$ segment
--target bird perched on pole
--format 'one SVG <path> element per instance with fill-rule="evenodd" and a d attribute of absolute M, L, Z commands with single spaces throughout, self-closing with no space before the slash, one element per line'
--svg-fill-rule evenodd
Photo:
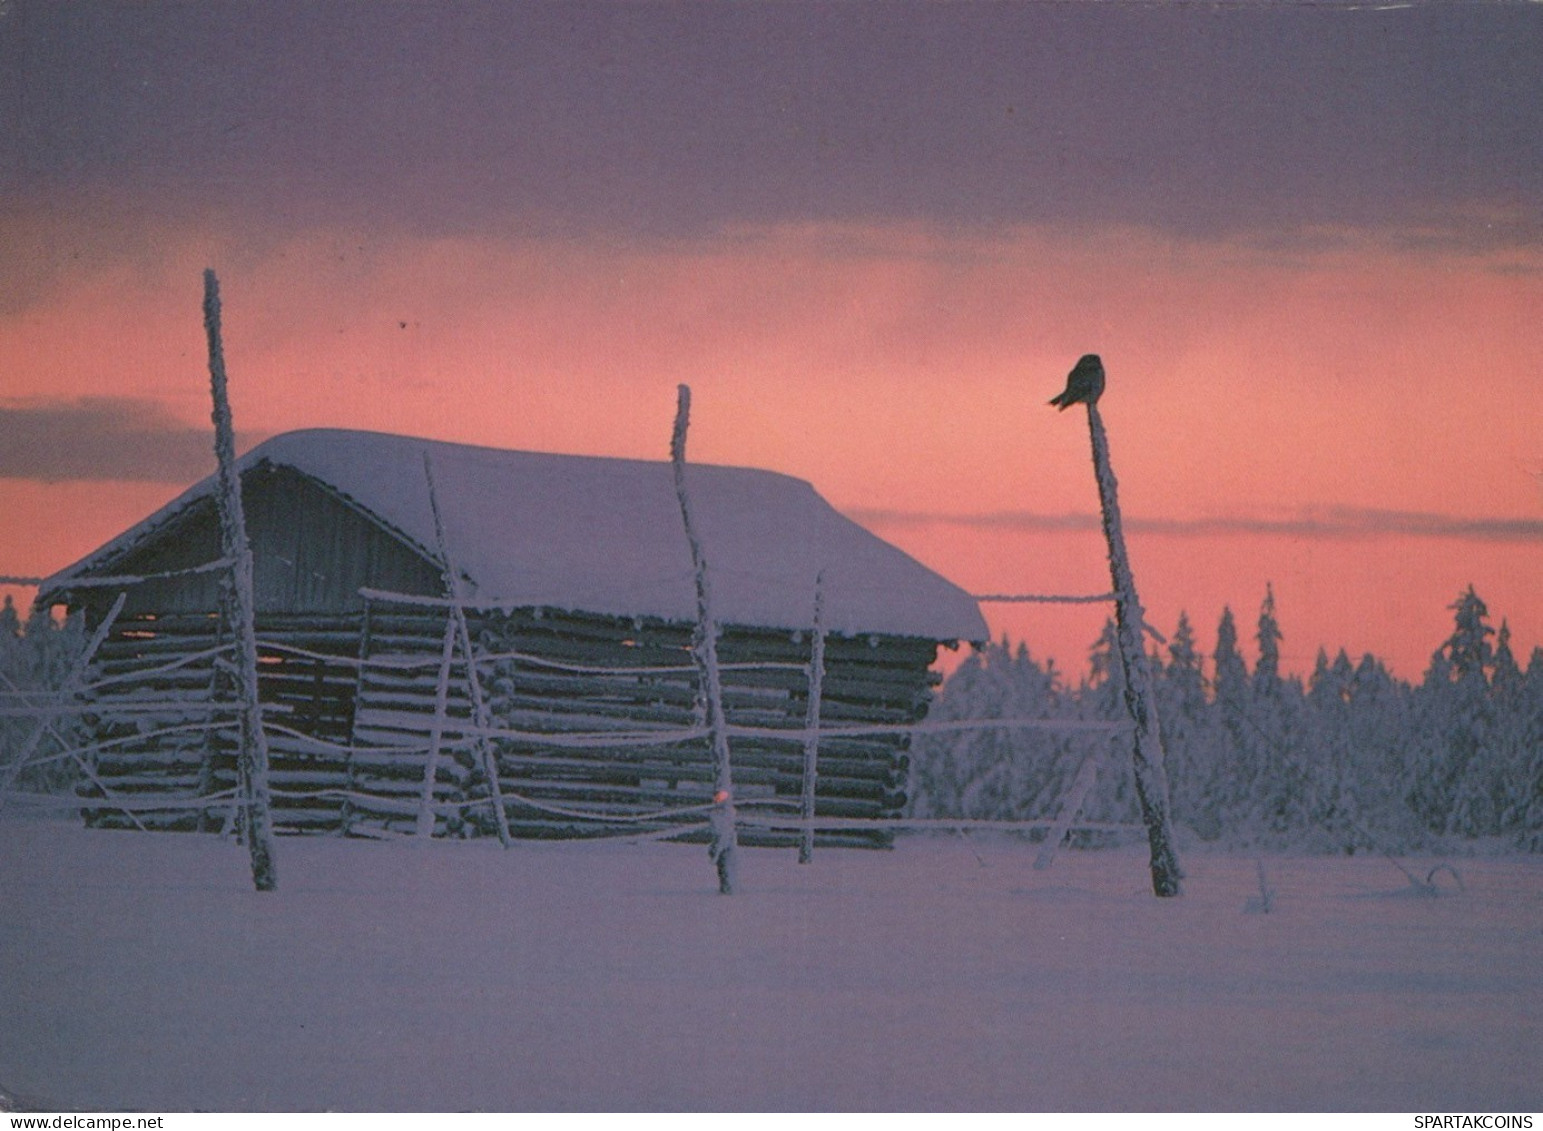
<path fill-rule="evenodd" d="M 1065 391 L 1047 402 L 1062 411 L 1074 404 L 1081 403 L 1092 404 L 1098 400 L 1105 388 L 1105 374 L 1099 355 L 1088 354 L 1081 357 L 1069 374 Z"/>

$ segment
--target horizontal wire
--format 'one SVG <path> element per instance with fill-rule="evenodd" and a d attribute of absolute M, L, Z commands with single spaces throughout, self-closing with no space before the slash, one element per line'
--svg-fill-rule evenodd
<path fill-rule="evenodd" d="M 780 831 L 812 831 L 902 829 L 1034 831 L 1056 827 L 1052 819 L 888 818 L 795 817 L 762 816 L 744 811 L 753 806 L 787 799 L 750 799 L 736 803 L 738 825 Z M 0 793 L 7 801 L 61 809 L 116 809 L 139 812 L 227 807 L 230 802 L 242 803 L 234 789 L 194 797 L 129 795 L 101 797 L 33 793 L 13 790 Z M 712 802 L 636 814 L 588 811 L 551 804 L 521 795 L 505 793 L 505 805 L 520 805 L 567 818 L 593 821 L 599 824 L 638 824 L 708 813 L 722 804 Z M 331 800 L 359 802 L 411 816 L 421 807 L 416 799 L 399 799 L 348 789 L 295 790 L 272 787 L 274 800 Z M 1140 824 L 1078 820 L 1068 827 L 1080 831 L 1140 831 L 1146 827 Z M 465 801 L 434 801 L 429 808 L 440 813 L 487 807 L 488 798 Z M 678 836 L 708 824 L 702 821 L 660 831 L 661 836 Z"/>
<path fill-rule="evenodd" d="M 1062 595 L 1008 594 L 974 595 L 973 599 L 980 603 L 1030 603 L 1063 604 L 1100 603 L 1116 600 L 1118 595 L 1112 592 L 1092 595 Z"/>

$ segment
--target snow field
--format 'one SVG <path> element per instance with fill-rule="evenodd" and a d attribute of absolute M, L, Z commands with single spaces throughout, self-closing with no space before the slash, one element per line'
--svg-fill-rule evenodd
<path fill-rule="evenodd" d="M 1259 914 L 1256 859 L 1189 853 L 1184 897 L 1152 898 L 1143 853 L 1062 851 L 1050 871 L 1033 871 L 1034 846 L 998 836 L 906 838 L 891 852 L 821 850 L 802 868 L 791 850 L 741 849 L 739 895 L 720 897 L 704 847 L 661 844 L 381 843 L 315 838 L 280 839 L 277 893 L 253 892 L 244 849 L 209 836 L 88 831 L 64 820 L 0 820 L 0 1088 L 52 1108 L 176 1110 L 780 1110 L 1537 1110 L 1543 1102 L 1543 861 L 1531 856 L 1456 861 L 1465 889 L 1440 872 L 1441 896 L 1422 896 L 1383 858 L 1265 858 L 1273 910 Z"/>

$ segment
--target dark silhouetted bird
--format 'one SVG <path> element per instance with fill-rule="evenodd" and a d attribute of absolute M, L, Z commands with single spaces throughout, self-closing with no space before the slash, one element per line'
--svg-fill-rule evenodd
<path fill-rule="evenodd" d="M 1063 411 L 1074 404 L 1082 403 L 1092 404 L 1098 400 L 1105 388 L 1105 374 L 1099 355 L 1088 354 L 1081 357 L 1069 374 L 1065 390 L 1048 402 Z"/>

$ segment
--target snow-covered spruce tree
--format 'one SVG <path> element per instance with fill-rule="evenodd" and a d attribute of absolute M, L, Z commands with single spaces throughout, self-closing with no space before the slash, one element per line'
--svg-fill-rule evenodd
<path fill-rule="evenodd" d="M 1296 769 L 1302 780 L 1305 801 L 1298 846 L 1311 850 L 1351 853 L 1371 846 L 1373 835 L 1368 828 L 1368 814 L 1361 803 L 1364 796 L 1377 796 L 1375 786 L 1369 789 L 1359 770 L 1364 753 L 1356 735 L 1356 716 L 1362 708 L 1357 699 L 1357 668 L 1341 648 L 1331 664 L 1321 647 L 1304 698 L 1304 719 Z"/>
<path fill-rule="evenodd" d="M 1351 764 L 1349 770 L 1347 803 L 1353 806 L 1351 812 L 1376 839 L 1376 846 L 1388 851 L 1411 852 L 1427 849 L 1429 837 L 1408 801 L 1406 760 L 1413 720 L 1412 689 L 1405 683 L 1394 678 L 1381 661 L 1367 653 L 1357 665 L 1348 685 Z"/>
<path fill-rule="evenodd" d="M 9 596 L 0 609 L 0 688 L 14 704 L 41 705 L 62 688 L 84 646 L 83 622 L 79 615 L 57 623 L 46 610 L 34 609 L 24 624 Z M 74 787 L 78 770 L 73 758 L 61 758 L 61 740 L 72 747 L 80 744 L 82 734 L 78 716 L 67 712 L 44 719 L 26 714 L 0 718 L 0 775 L 30 743 L 32 751 L 27 768 L 20 770 L 12 787 L 35 792 L 67 792 Z M 34 733 L 41 724 L 45 726 L 43 734 L 34 740 Z"/>
<path fill-rule="evenodd" d="M 1503 836 L 1530 847 L 1537 846 L 1543 771 L 1538 751 L 1543 740 L 1543 710 L 1532 671 L 1521 674 L 1511 651 L 1508 625 L 1498 634 L 1489 626 L 1487 608 L 1471 586 L 1450 608 L 1454 613 L 1454 632 L 1435 654 L 1415 697 L 1417 720 L 1410 743 L 1415 755 L 1409 774 L 1411 800 L 1428 829 L 1465 838 Z"/>
<path fill-rule="evenodd" d="M 1123 710 L 1124 679 L 1118 656 L 1118 634 L 1115 622 L 1106 618 L 1099 636 L 1089 648 L 1089 674 L 1085 685 L 1090 691 L 1095 709 L 1101 709 L 1108 718 Z"/>
<path fill-rule="evenodd" d="M 1335 775 L 1335 764 L 1313 748 L 1313 735 L 1308 731 L 1303 688 L 1299 681 L 1280 676 L 1280 642 L 1284 638 L 1277 619 L 1272 588 L 1267 588 L 1258 619 L 1256 635 L 1260 658 L 1241 698 L 1241 709 L 1233 712 L 1240 762 L 1248 771 L 1247 801 L 1232 834 L 1245 843 L 1319 850 L 1327 848 L 1322 829 L 1328 813 Z"/>
<path fill-rule="evenodd" d="M 1079 766 L 1078 738 L 1044 731 L 987 728 L 919 738 L 912 747 L 911 810 L 916 816 L 985 819 L 1024 819 L 1047 814 Z M 1075 711 L 1052 661 L 1041 666 L 1021 643 L 1015 648 L 1005 637 L 976 651 L 947 679 L 928 717 L 943 721 L 986 719 L 1048 719 L 1071 716 Z M 1081 738 L 1081 746 L 1099 739 Z"/>
<path fill-rule="evenodd" d="M 1518 845 L 1532 852 L 1543 852 L 1543 646 L 1533 650 L 1522 684 L 1521 708 L 1525 722 L 1523 733 L 1528 742 L 1522 773 L 1524 801 L 1520 802 L 1511 826 Z"/>
<path fill-rule="evenodd" d="M 1213 706 L 1226 739 L 1219 752 L 1223 761 L 1216 778 L 1214 803 L 1226 835 L 1236 836 L 1249 817 L 1260 767 L 1256 764 L 1248 727 L 1249 680 L 1246 664 L 1238 649 L 1238 637 L 1234 615 L 1225 605 L 1217 632 L 1217 641 L 1213 656 Z"/>
<path fill-rule="evenodd" d="M 1413 721 L 1404 758 L 1404 792 L 1409 806 L 1429 834 L 1444 834 L 1450 803 L 1451 782 L 1447 773 L 1453 760 L 1447 750 L 1447 722 L 1451 712 L 1453 668 L 1444 648 L 1438 648 L 1432 655 L 1426 671 L 1413 696 Z"/>
<path fill-rule="evenodd" d="M 1202 658 L 1188 614 L 1182 612 L 1168 647 L 1168 663 L 1154 666 L 1159 709 L 1164 728 L 1164 740 L 1174 819 L 1207 841 L 1217 840 L 1222 831 L 1216 791 L 1220 774 L 1225 773 L 1228 742 L 1225 731 L 1218 731 L 1216 714 L 1207 696 Z"/>
<path fill-rule="evenodd" d="M 916 736 L 910 748 L 910 770 L 907 790 L 910 814 L 920 817 L 958 816 L 960 798 L 974 760 L 972 734 L 966 731 L 955 734 Z M 928 714 L 929 721 L 955 721 L 974 717 L 986 654 L 999 646 L 989 641 L 983 647 L 973 650 L 947 678 L 935 695 Z"/>
<path fill-rule="evenodd" d="M 1496 633 L 1487 623 L 1488 608 L 1471 585 L 1449 608 L 1454 612 L 1455 630 L 1442 647 L 1453 668 L 1454 679 L 1461 681 L 1471 677 L 1487 678 L 1494 661 L 1494 649 L 1488 638 Z"/>
<path fill-rule="evenodd" d="M 1280 645 L 1284 637 L 1277 620 L 1273 586 L 1267 582 L 1266 595 L 1262 602 L 1256 635 L 1259 651 L 1259 656 L 1253 676 L 1253 689 L 1256 696 L 1272 696 L 1278 694 L 1281 681 L 1280 670 Z"/>
<path fill-rule="evenodd" d="M 979 785 L 966 792 L 963 805 L 966 814 L 994 815 L 1004 819 L 1027 819 L 1045 814 L 1064 789 L 1077 769 L 1069 755 L 1069 744 L 1065 736 L 1043 731 L 1007 730 L 995 732 L 997 748 L 1004 756 L 997 759 Z M 996 690 L 998 718 L 1053 719 L 1067 714 L 1059 677 L 1052 664 L 1039 665 L 1022 642 L 1008 651 L 1011 660 L 996 669 L 1002 685 Z"/>
<path fill-rule="evenodd" d="M 1241 708 L 1247 700 L 1248 674 L 1246 664 L 1238 649 L 1238 636 L 1235 619 L 1230 607 L 1225 606 L 1218 625 L 1217 642 L 1213 655 L 1214 689 L 1216 701 L 1224 705 L 1231 705 Z"/>
<path fill-rule="evenodd" d="M 69 675 L 84 644 L 83 624 L 80 615 L 56 622 L 46 609 L 34 608 L 23 625 L 12 602 L 8 596 L 0 613 L 0 639 L 15 645 L 10 666 L 5 669 L 8 678 L 19 680 L 28 688 L 56 690 Z"/>
<path fill-rule="evenodd" d="M 1491 667 L 1491 686 L 1498 691 L 1507 691 L 1522 679 L 1522 672 L 1514 657 L 1510 644 L 1511 635 L 1508 623 L 1503 617 L 1497 636 Z"/>
<path fill-rule="evenodd" d="M 1491 754 L 1497 779 L 1495 786 L 1499 807 L 1498 823 L 1500 833 L 1525 846 L 1531 840 L 1527 826 L 1528 815 L 1543 787 L 1543 768 L 1537 761 L 1539 747 L 1543 747 L 1543 697 L 1533 696 L 1533 685 L 1517 663 L 1511 650 L 1509 624 L 1503 619 L 1495 644 L 1490 683 L 1490 695 L 1493 712 Z"/>
<path fill-rule="evenodd" d="M 1492 748 L 1495 719 L 1489 684 L 1494 657 L 1487 608 L 1471 586 L 1450 608 L 1454 613 L 1455 631 L 1434 655 L 1418 694 L 1416 748 L 1423 755 L 1414 767 L 1412 801 L 1431 831 L 1470 837 L 1496 835 L 1503 806 Z"/>
<path fill-rule="evenodd" d="M 1089 651 L 1089 674 L 1080 684 L 1075 697 L 1078 716 L 1089 721 L 1125 722 L 1128 718 L 1124 672 L 1119 653 L 1119 635 L 1116 621 L 1108 619 Z M 1082 817 L 1095 821 L 1135 825 L 1140 819 L 1133 767 L 1129 755 L 1130 737 L 1115 739 L 1118 753 L 1112 758 L 1089 744 L 1087 754 L 1103 757 L 1098 779 L 1082 805 Z M 1160 662 L 1151 662 L 1151 670 L 1158 671 Z"/>
<path fill-rule="evenodd" d="M 1085 758 L 1101 750 L 1105 739 L 1101 736 L 1044 730 L 1018 730 L 1007 732 L 1013 740 L 1013 787 L 1019 800 L 1012 810 L 1020 820 L 1053 815 Z M 1004 708 L 1004 717 L 1051 720 L 1075 718 L 1079 714 L 1074 695 L 1069 694 L 1052 659 L 1037 663 L 1025 645 L 1020 642 L 1014 653 L 1014 663 L 1009 670 L 1016 690 Z"/>
<path fill-rule="evenodd" d="M 19 691 L 31 685 L 23 681 L 22 674 L 27 667 L 20 619 L 10 596 L 6 596 L 0 611 L 0 677 L 0 692 Z M 7 769 L 20 754 L 35 721 L 19 716 L 0 716 L 0 783 L 5 780 Z"/>
<path fill-rule="evenodd" d="M 1277 837 L 1285 836 L 1311 820 L 1310 813 L 1320 786 L 1320 761 L 1300 726 L 1299 698 L 1290 694 L 1293 689 L 1280 676 L 1280 645 L 1284 637 L 1277 618 L 1272 586 L 1267 583 L 1266 595 L 1262 600 L 1255 637 L 1260 654 L 1249 684 L 1246 713 L 1245 740 L 1254 746 L 1259 769 L 1255 799 L 1258 813 Z"/>

